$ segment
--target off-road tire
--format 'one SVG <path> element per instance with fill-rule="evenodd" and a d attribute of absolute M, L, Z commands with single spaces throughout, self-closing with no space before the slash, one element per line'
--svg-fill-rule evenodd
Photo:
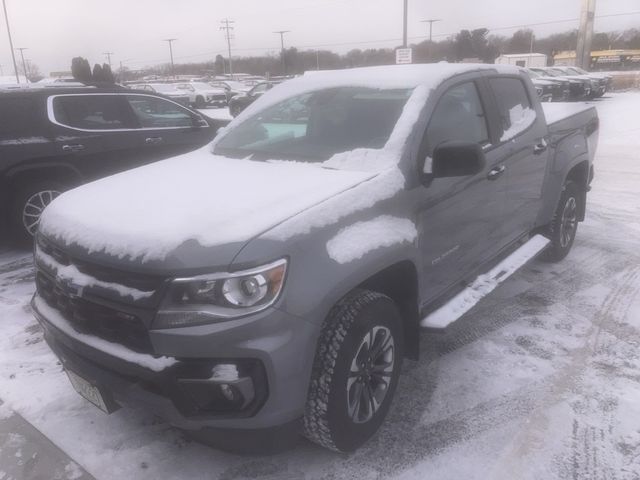
<path fill-rule="evenodd" d="M 568 181 L 563 185 L 563 190 L 552 220 L 546 229 L 546 236 L 552 240 L 550 244 L 541 256 L 541 260 L 548 262 L 559 262 L 567 256 L 573 246 L 578 226 L 578 215 L 583 207 L 582 203 L 584 196 L 580 194 L 579 186 L 574 181 Z M 567 209 L 573 210 L 573 226 L 567 242 L 566 234 L 567 222 Z M 573 202 L 573 208 L 569 207 Z"/>
<path fill-rule="evenodd" d="M 356 449 L 372 437 L 380 427 L 389 409 L 399 378 L 403 354 L 402 322 L 400 314 L 395 304 L 389 297 L 376 292 L 365 290 L 354 290 L 333 307 L 322 328 L 314 361 L 304 418 L 304 435 L 313 442 L 332 450 L 340 452 L 349 452 Z M 379 326 L 391 333 L 394 348 L 393 353 L 393 365 L 385 395 L 370 419 L 361 424 L 356 422 L 349 416 L 347 381 L 353 360 L 368 333 Z"/>
<path fill-rule="evenodd" d="M 65 191 L 68 187 L 62 183 L 57 181 L 43 181 L 27 185 L 19 188 L 13 196 L 9 212 L 10 231 L 13 239 L 20 244 L 25 245 L 33 241 L 33 235 L 26 227 L 23 221 L 23 215 L 26 203 L 34 196 L 41 192 L 55 191 L 58 194 Z"/>

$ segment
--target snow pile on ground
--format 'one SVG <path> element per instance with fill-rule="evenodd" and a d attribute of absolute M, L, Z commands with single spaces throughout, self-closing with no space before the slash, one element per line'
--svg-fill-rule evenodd
<path fill-rule="evenodd" d="M 50 307 L 41 298 L 37 297 L 34 300 L 34 306 L 37 311 L 42 313 L 47 319 L 51 323 L 58 329 L 70 337 L 95 349 L 112 356 L 154 371 L 159 372 L 173 365 L 177 362 L 174 358 L 164 356 L 160 357 L 156 357 L 146 354 L 142 354 L 131 350 L 119 344 L 113 343 L 95 336 L 81 333 L 76 331 L 70 323 L 56 310 Z"/>
<path fill-rule="evenodd" d="M 519 103 L 509 110 L 510 120 L 510 127 L 506 129 L 500 139 L 500 141 L 506 141 L 513 138 L 525 130 L 535 122 L 536 118 L 536 111 L 528 107 L 524 108 Z"/>
<path fill-rule="evenodd" d="M 525 244 L 502 261 L 487 273 L 477 277 L 471 285 L 454 297 L 447 303 L 424 318 L 421 323 L 422 327 L 444 328 L 465 314 L 483 298 L 494 290 L 501 282 L 505 280 L 543 250 L 549 243 L 549 239 L 540 235 L 536 235 Z"/>
<path fill-rule="evenodd" d="M 405 242 L 413 242 L 417 236 L 417 231 L 414 223 L 407 219 L 384 215 L 371 220 L 358 222 L 340 230 L 338 234 L 327 243 L 327 251 L 330 257 L 337 262 L 343 264 L 359 259 L 371 251 L 384 247 L 388 247 Z"/>
<path fill-rule="evenodd" d="M 212 375 L 209 379 L 224 382 L 231 382 L 235 381 L 239 379 L 239 373 L 236 365 L 232 364 L 220 364 L 214 366 L 212 370 Z"/>
<path fill-rule="evenodd" d="M 39 228 L 42 233 L 69 244 L 76 243 L 92 251 L 103 251 L 113 256 L 139 258 L 143 261 L 162 259 L 186 241 L 192 239 L 204 246 L 211 246 L 246 241 L 301 211 L 373 177 L 372 173 L 324 169 L 316 165 L 286 162 L 275 164 L 214 156 L 205 148 L 192 153 L 109 177 L 62 194 L 44 211 Z"/>

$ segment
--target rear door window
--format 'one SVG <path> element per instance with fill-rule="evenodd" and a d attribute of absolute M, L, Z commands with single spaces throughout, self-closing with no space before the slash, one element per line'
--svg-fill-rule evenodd
<path fill-rule="evenodd" d="M 62 125 L 83 130 L 97 131 L 130 129 L 136 127 L 135 120 L 124 97 L 120 95 L 102 95 L 88 94 L 86 95 L 64 95 L 54 97 L 52 102 L 53 114 L 56 122 Z"/>
<path fill-rule="evenodd" d="M 138 120 L 142 128 L 170 128 L 193 127 L 193 119 L 190 112 L 173 102 L 158 97 L 143 95 L 127 95 L 126 98 Z"/>
<path fill-rule="evenodd" d="M 532 105 L 524 84 L 521 79 L 517 78 L 504 77 L 502 78 L 490 78 L 490 84 L 495 97 L 499 112 L 502 131 L 500 141 L 509 141 L 530 127 L 536 121 L 536 112 Z"/>

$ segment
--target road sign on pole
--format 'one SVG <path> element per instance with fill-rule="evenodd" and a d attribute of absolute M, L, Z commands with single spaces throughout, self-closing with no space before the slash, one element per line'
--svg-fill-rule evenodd
<path fill-rule="evenodd" d="M 411 64 L 412 62 L 412 49 L 410 48 L 399 48 L 395 50 L 396 54 L 396 64 Z"/>

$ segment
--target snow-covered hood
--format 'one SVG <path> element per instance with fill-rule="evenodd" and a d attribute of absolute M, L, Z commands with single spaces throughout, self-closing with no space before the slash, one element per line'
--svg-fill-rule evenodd
<path fill-rule="evenodd" d="M 52 202 L 41 217 L 40 233 L 60 244 L 72 245 L 87 252 L 102 252 L 110 257 L 146 262 L 161 263 L 180 248 L 207 248 L 207 260 L 219 265 L 229 262 L 247 241 L 270 230 L 277 225 L 323 201 L 374 177 L 377 173 L 323 168 L 319 165 L 290 162 L 267 162 L 233 159 L 214 155 L 206 148 L 90 183 L 65 193 Z"/>

